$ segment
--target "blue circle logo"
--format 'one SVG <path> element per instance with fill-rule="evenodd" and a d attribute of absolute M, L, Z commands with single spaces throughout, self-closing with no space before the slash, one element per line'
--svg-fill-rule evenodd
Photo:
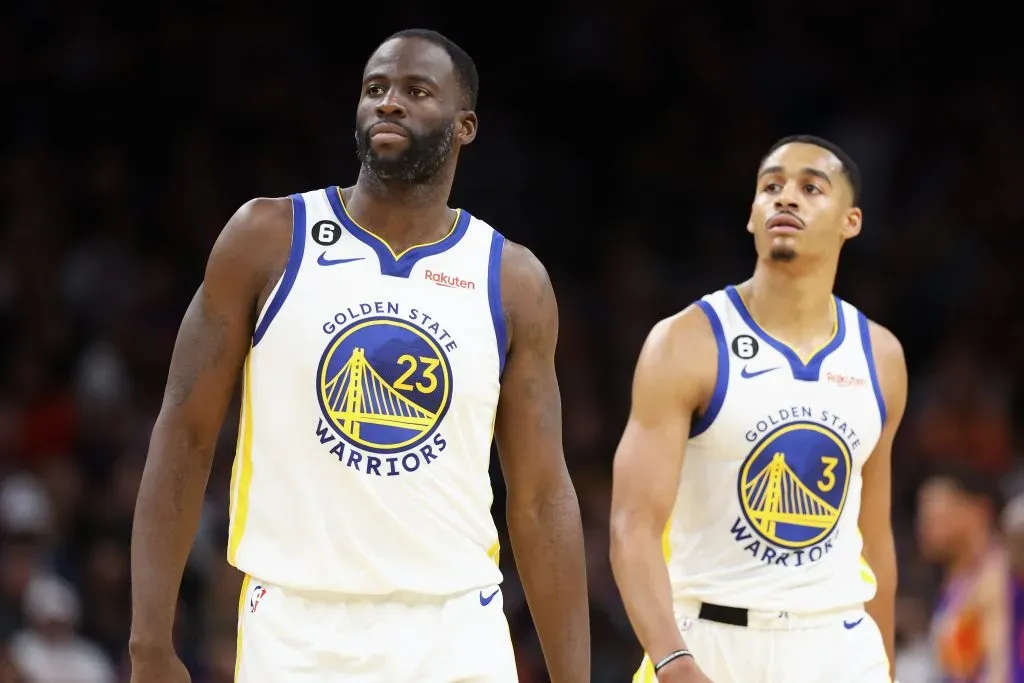
<path fill-rule="evenodd" d="M 390 454 L 414 448 L 428 437 L 439 424 L 450 405 L 452 393 L 452 374 L 449 360 L 435 340 L 422 330 L 405 321 L 388 317 L 360 319 L 340 331 L 329 343 L 321 359 L 317 375 L 317 392 L 323 414 L 337 432 L 355 448 L 383 454 Z"/>
<path fill-rule="evenodd" d="M 787 423 L 769 433 L 746 458 L 741 468 L 738 484 L 738 493 L 742 510 L 747 521 L 765 540 L 782 547 L 792 549 L 806 548 L 824 540 L 836 526 L 844 506 L 849 487 L 852 462 L 848 447 L 836 433 L 821 424 L 806 422 Z"/>

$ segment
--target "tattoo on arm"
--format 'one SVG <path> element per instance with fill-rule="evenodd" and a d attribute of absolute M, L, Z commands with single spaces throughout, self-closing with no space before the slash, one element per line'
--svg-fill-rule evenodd
<path fill-rule="evenodd" d="M 206 371 L 216 366 L 224 357 L 227 345 L 228 316 L 214 309 L 206 299 L 201 288 L 193 299 L 188 315 L 189 323 L 182 326 L 180 344 L 172 363 L 172 373 L 169 379 L 166 392 L 174 406 L 181 406 L 189 399 L 198 378 Z"/>

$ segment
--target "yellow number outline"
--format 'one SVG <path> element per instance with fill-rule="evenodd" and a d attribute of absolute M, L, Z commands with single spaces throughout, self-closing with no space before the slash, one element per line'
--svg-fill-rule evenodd
<path fill-rule="evenodd" d="M 440 364 L 440 359 L 420 356 L 418 360 L 409 354 L 404 354 L 396 360 L 397 365 L 409 366 L 396 380 L 393 385 L 394 389 L 405 391 L 413 391 L 414 389 L 423 394 L 430 394 L 437 388 L 438 382 L 435 372 Z M 428 382 L 425 384 L 421 381 L 417 381 L 414 386 L 406 382 L 419 368 L 419 362 L 426 366 L 422 369 L 421 377 Z"/>
<path fill-rule="evenodd" d="M 830 456 L 822 456 L 821 461 L 824 466 L 822 474 L 823 480 L 816 482 L 819 491 L 823 492 L 828 492 L 832 490 L 836 482 L 836 477 L 834 472 L 839 462 L 839 458 Z"/>

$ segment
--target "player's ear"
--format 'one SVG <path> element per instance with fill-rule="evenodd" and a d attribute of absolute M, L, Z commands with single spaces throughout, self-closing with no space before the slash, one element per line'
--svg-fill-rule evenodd
<path fill-rule="evenodd" d="M 457 132 L 456 136 L 460 145 L 466 145 L 471 143 L 476 137 L 478 125 L 478 118 L 474 111 L 468 110 L 460 113 L 457 119 Z"/>
<path fill-rule="evenodd" d="M 845 220 L 841 232 L 843 238 L 848 240 L 859 235 L 862 226 L 863 216 L 861 209 L 853 206 L 846 214 Z"/>

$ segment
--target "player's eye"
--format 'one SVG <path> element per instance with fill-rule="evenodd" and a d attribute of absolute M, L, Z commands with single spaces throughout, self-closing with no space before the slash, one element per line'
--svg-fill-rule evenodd
<path fill-rule="evenodd" d="M 429 95 L 427 91 L 420 87 L 414 86 L 410 88 L 410 94 L 416 97 L 425 97 Z"/>
<path fill-rule="evenodd" d="M 772 193 L 780 191 L 782 186 L 776 182 L 769 182 L 764 186 L 764 191 Z"/>
<path fill-rule="evenodd" d="M 818 186 L 811 184 L 807 184 L 804 189 L 810 194 L 820 194 L 821 190 Z"/>
<path fill-rule="evenodd" d="M 372 97 L 378 97 L 384 95 L 384 88 L 377 84 L 372 84 L 366 87 L 366 94 Z"/>

